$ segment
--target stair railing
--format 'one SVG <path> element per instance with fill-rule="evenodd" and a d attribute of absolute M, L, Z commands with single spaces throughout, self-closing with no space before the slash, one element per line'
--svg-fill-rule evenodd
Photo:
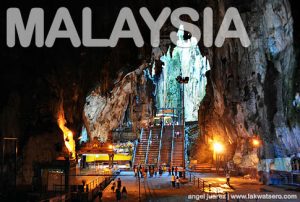
<path fill-rule="evenodd" d="M 148 161 L 148 154 L 150 146 L 150 143 L 152 139 L 152 128 L 149 133 L 148 142 L 147 144 L 147 148 L 145 160 L 145 165 L 147 165 Z"/>
<path fill-rule="evenodd" d="M 187 152 L 189 144 L 188 133 L 185 132 L 185 128 L 182 130 L 184 130 L 183 133 L 184 137 L 183 135 L 184 140 L 183 138 L 184 153 L 184 157 L 183 155 L 184 161 L 182 162 L 186 165 L 184 165 L 183 164 L 184 168 L 188 168 L 189 159 L 188 158 Z"/>
<path fill-rule="evenodd" d="M 161 162 L 160 163 L 161 159 L 161 155 L 162 143 L 162 139 L 164 127 L 164 125 L 162 124 L 160 133 L 160 137 L 159 150 L 157 161 L 157 166 L 159 166 Z"/>
<path fill-rule="evenodd" d="M 172 140 L 171 155 L 171 166 L 173 166 L 173 160 L 174 146 L 174 139 L 175 129 L 175 125 L 173 121 L 172 128 Z"/>
<path fill-rule="evenodd" d="M 139 142 L 140 141 L 136 140 L 135 139 L 134 148 L 132 159 L 132 165 L 134 165 L 135 161 L 136 154 L 137 148 L 139 144 Z M 141 141 L 142 135 L 144 131 L 144 130 L 142 127 L 140 134 L 139 140 Z"/>

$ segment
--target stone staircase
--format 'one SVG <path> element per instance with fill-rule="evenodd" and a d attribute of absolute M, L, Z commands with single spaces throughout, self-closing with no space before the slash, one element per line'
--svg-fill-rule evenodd
<path fill-rule="evenodd" d="M 148 155 L 147 164 L 155 164 L 155 166 L 158 162 L 159 148 L 160 142 L 161 130 L 161 126 L 156 126 L 151 129 L 151 138 L 148 151 Z"/>
<path fill-rule="evenodd" d="M 182 130 L 182 126 L 174 126 L 174 131 L 173 148 L 172 160 L 171 164 L 172 166 L 183 167 L 183 161 L 184 157 L 183 153 L 184 143 L 184 135 Z M 176 136 L 176 132 L 178 132 L 181 134 L 178 136 Z"/>
<path fill-rule="evenodd" d="M 165 126 L 163 130 L 162 143 L 161 151 L 160 156 L 160 164 L 164 164 L 169 165 L 171 161 L 171 157 L 172 143 L 172 137 L 173 127 L 171 126 Z"/>
<path fill-rule="evenodd" d="M 161 150 L 159 151 L 160 147 L 161 126 L 151 128 L 151 132 L 149 129 L 143 129 L 142 133 L 140 137 L 140 142 L 138 143 L 135 155 L 134 165 L 145 164 L 152 165 L 156 165 L 157 163 L 161 165 L 163 164 L 180 167 L 183 167 L 183 160 L 184 136 L 182 132 L 182 126 L 174 126 L 174 132 L 175 130 L 174 138 L 172 138 L 173 132 L 173 126 L 164 126 L 163 130 L 161 146 Z M 180 135 L 177 137 L 175 132 L 180 132 Z M 173 149 L 171 148 L 173 143 Z M 159 154 L 160 152 L 160 159 L 159 159 Z M 150 142 L 149 140 L 150 137 Z M 149 147 L 148 145 L 149 142 Z M 147 153 L 148 150 L 148 155 Z"/>
<path fill-rule="evenodd" d="M 148 144 L 148 140 L 150 133 L 151 132 L 147 129 L 143 129 L 140 140 L 137 145 L 137 147 L 135 157 L 134 164 L 137 165 L 144 164 L 145 162 L 147 150 Z"/>

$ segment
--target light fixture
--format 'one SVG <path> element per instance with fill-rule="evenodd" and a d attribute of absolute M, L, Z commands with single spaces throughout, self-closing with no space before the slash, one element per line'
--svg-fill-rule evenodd
<path fill-rule="evenodd" d="M 259 147 L 260 145 L 260 141 L 258 139 L 254 138 L 253 140 L 252 138 L 252 143 L 254 147 Z"/>
<path fill-rule="evenodd" d="M 224 148 L 222 144 L 218 142 L 214 142 L 213 145 L 214 150 L 216 153 L 220 153 L 224 151 Z"/>

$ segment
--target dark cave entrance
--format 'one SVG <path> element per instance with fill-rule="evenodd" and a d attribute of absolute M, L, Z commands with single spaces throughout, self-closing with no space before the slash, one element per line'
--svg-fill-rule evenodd
<path fill-rule="evenodd" d="M 270 133 L 275 135 L 275 127 L 273 121 L 275 115 L 277 111 L 277 87 L 276 83 L 278 78 L 279 73 L 275 67 L 274 63 L 273 62 L 268 60 L 267 66 L 267 70 L 265 78 L 264 87 L 264 102 L 267 107 L 267 118 L 270 125 Z"/>

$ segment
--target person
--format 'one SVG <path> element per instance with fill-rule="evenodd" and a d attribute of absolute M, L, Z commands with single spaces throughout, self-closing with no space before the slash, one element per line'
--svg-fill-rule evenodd
<path fill-rule="evenodd" d="M 132 161 L 131 160 L 129 161 L 130 169 L 132 168 Z"/>
<path fill-rule="evenodd" d="M 171 177 L 171 183 L 173 188 L 175 188 L 175 176 L 173 174 Z"/>
<path fill-rule="evenodd" d="M 230 173 L 228 171 L 226 174 L 226 183 L 230 188 Z"/>
<path fill-rule="evenodd" d="M 162 176 L 163 170 L 162 172 L 162 168 L 163 167 L 159 166 L 159 175 Z"/>
<path fill-rule="evenodd" d="M 122 198 L 126 199 L 127 197 L 127 190 L 125 186 L 123 186 L 122 190 L 121 194 L 122 192 Z"/>
<path fill-rule="evenodd" d="M 135 177 L 138 177 L 138 169 L 136 165 L 134 168 Z"/>
<path fill-rule="evenodd" d="M 167 168 L 164 164 L 163 169 L 163 173 L 167 171 Z"/>
<path fill-rule="evenodd" d="M 98 193 L 99 202 L 103 201 L 102 200 L 102 198 L 103 194 L 101 188 Z"/>
<path fill-rule="evenodd" d="M 148 170 L 148 169 L 145 165 L 144 174 L 144 178 L 147 178 Z"/>
<path fill-rule="evenodd" d="M 172 168 L 168 167 L 169 177 L 171 174 L 171 169 Z"/>
<path fill-rule="evenodd" d="M 178 167 L 176 165 L 175 170 L 175 176 L 177 176 L 178 171 Z"/>
<path fill-rule="evenodd" d="M 157 167 L 155 167 L 154 170 L 154 175 L 156 178 L 157 174 L 157 170 L 158 172 Z"/>
<path fill-rule="evenodd" d="M 118 178 L 117 183 L 117 188 L 120 189 L 121 189 L 121 186 L 122 182 L 120 178 Z"/>
<path fill-rule="evenodd" d="M 174 167 L 172 165 L 172 175 L 174 175 Z"/>
<path fill-rule="evenodd" d="M 178 189 L 179 188 L 180 180 L 179 182 L 179 177 L 177 175 L 176 180 L 176 184 Z"/>
<path fill-rule="evenodd" d="M 145 171 L 145 169 L 142 165 L 141 170 L 141 174 L 140 172 L 141 175 L 141 177 L 142 179 Z"/>
<path fill-rule="evenodd" d="M 149 174 L 152 179 L 154 173 L 154 169 L 153 166 L 149 166 Z"/>
<path fill-rule="evenodd" d="M 115 181 L 113 181 L 111 188 L 112 192 L 116 191 L 115 190 L 115 184 L 116 186 Z"/>
<path fill-rule="evenodd" d="M 116 200 L 119 202 L 120 201 L 122 196 L 121 197 L 121 192 L 119 188 L 117 188 L 116 191 Z"/>

